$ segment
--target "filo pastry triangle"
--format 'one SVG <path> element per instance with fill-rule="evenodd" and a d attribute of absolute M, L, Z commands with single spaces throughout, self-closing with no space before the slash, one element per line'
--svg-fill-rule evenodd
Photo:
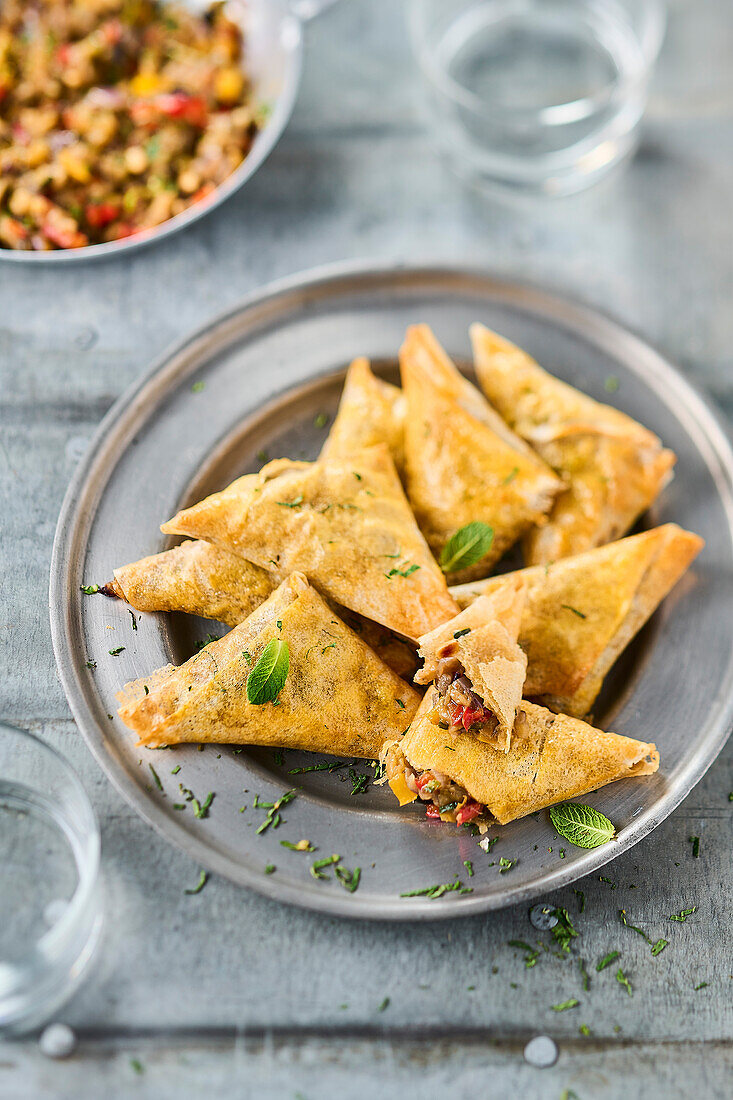
<path fill-rule="evenodd" d="M 359 357 L 352 362 L 347 373 L 338 412 L 321 452 L 320 458 L 329 460 L 346 458 L 369 446 L 385 442 L 389 449 L 399 474 L 404 470 L 404 433 L 405 401 L 400 389 L 374 375 L 366 358 Z"/>
<path fill-rule="evenodd" d="M 433 708 L 431 716 L 449 735 L 460 730 L 471 730 L 478 739 L 506 752 L 510 747 L 512 729 L 521 700 L 527 665 L 527 659 L 517 640 L 526 594 L 526 583 L 516 575 L 508 580 L 499 582 L 488 595 L 479 597 L 457 616 L 420 639 L 419 654 L 424 660 L 424 667 L 414 676 L 417 683 L 434 685 L 427 693 L 432 696 Z"/>
<path fill-rule="evenodd" d="M 180 667 L 168 666 L 128 685 L 118 694 L 120 717 L 146 747 L 157 747 L 187 742 L 253 744 L 368 758 L 377 756 L 384 740 L 396 736 L 409 722 L 418 707 L 419 694 L 391 671 L 332 611 L 302 574 L 295 574 L 282 583 L 258 609 L 220 640 L 211 643 Z M 248 681 L 269 643 L 277 643 L 281 672 L 287 670 L 276 697 L 259 702 L 251 701 Z"/>
<path fill-rule="evenodd" d="M 527 353 L 482 325 L 474 324 L 470 329 L 477 375 L 484 392 L 517 434 L 521 435 L 564 480 L 567 489 L 556 499 L 548 524 L 529 533 L 524 543 L 527 564 L 545 563 L 598 546 L 622 536 L 645 509 L 653 502 L 670 477 L 676 455 L 664 448 L 657 436 L 624 413 L 596 401 L 547 373 Z"/>
<path fill-rule="evenodd" d="M 178 546 L 114 570 L 113 580 L 103 588 L 105 592 L 123 599 L 135 609 L 145 612 L 182 612 L 221 622 L 231 627 L 239 624 L 273 592 L 279 584 L 273 575 L 236 554 L 200 540 L 186 540 Z M 417 668 L 414 646 L 386 628 L 338 606 L 333 609 L 381 658 L 398 676 L 411 679 Z"/>
<path fill-rule="evenodd" d="M 420 798 L 427 802 L 427 815 L 461 825 L 473 820 L 481 827 L 494 822 L 504 824 L 566 799 L 582 795 L 620 779 L 648 775 L 658 770 L 659 758 L 655 745 L 594 728 L 578 719 L 553 712 L 524 700 L 519 706 L 508 753 L 498 752 L 469 731 L 450 737 L 431 718 L 432 703 L 426 695 L 406 736 L 385 749 L 387 780 L 402 804 Z"/>
<path fill-rule="evenodd" d="M 279 580 L 298 570 L 304 572 L 326 597 L 413 640 L 456 613 L 457 607 L 412 515 L 387 447 L 383 444 L 366 449 L 347 461 L 293 462 L 279 459 L 265 466 L 258 475 L 245 475 L 220 492 L 179 513 L 160 529 L 165 533 L 198 537 L 234 552 L 269 571 Z"/>
<path fill-rule="evenodd" d="M 705 543 L 700 537 L 673 524 L 668 524 L 544 566 L 536 566 L 495 578 L 454 587 L 451 592 L 463 608 L 500 590 L 510 578 L 523 579 L 527 590 L 518 638 L 529 659 L 524 693 L 551 708 L 581 717 L 589 711 L 611 666 L 690 565 Z"/>
<path fill-rule="evenodd" d="M 486 575 L 490 568 L 519 537 L 545 517 L 562 485 L 553 472 L 520 440 L 516 439 L 478 392 L 459 374 L 426 325 L 410 327 L 399 355 L 407 411 L 405 426 L 406 483 L 410 500 L 420 527 L 438 558 L 455 532 L 473 522 L 483 522 L 493 529 L 493 541 L 487 554 L 477 563 L 452 575 L 453 580 L 466 580 Z"/>

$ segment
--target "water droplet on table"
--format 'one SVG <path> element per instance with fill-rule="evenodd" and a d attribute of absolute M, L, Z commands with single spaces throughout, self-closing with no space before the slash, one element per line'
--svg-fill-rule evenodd
<path fill-rule="evenodd" d="M 39 1048 L 44 1055 L 50 1058 L 59 1059 L 68 1057 L 76 1047 L 76 1035 L 72 1028 L 62 1023 L 54 1023 L 47 1026 L 43 1031 L 39 1039 Z"/>
<path fill-rule="evenodd" d="M 558 1049 L 556 1043 L 548 1036 L 536 1036 L 527 1043 L 524 1049 L 524 1059 L 531 1065 L 537 1068 L 547 1068 L 555 1064 L 558 1057 Z"/>

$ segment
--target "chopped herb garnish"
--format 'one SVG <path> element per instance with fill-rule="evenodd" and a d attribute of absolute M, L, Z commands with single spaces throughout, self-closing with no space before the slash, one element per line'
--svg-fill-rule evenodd
<path fill-rule="evenodd" d="M 277 766 L 283 766 L 284 762 L 284 755 L 282 750 L 275 750 L 273 753 L 273 763 Z"/>
<path fill-rule="evenodd" d="M 407 578 L 422 567 L 418 564 L 413 563 L 405 569 L 401 569 L 394 567 L 388 571 L 385 575 L 388 579 L 394 576 L 399 576 L 403 578 Z"/>
<path fill-rule="evenodd" d="M 693 987 L 693 991 L 697 991 L 708 986 L 709 983 L 708 983 L 704 981 Z"/>
<path fill-rule="evenodd" d="M 193 895 L 200 893 L 208 881 L 208 875 L 203 869 L 200 873 L 200 878 L 198 884 L 193 888 L 188 888 L 184 890 L 184 894 Z"/>
<path fill-rule="evenodd" d="M 668 919 L 674 921 L 684 923 L 689 915 L 695 914 L 698 906 L 694 906 L 690 908 L 681 910 L 678 914 L 671 914 Z"/>
<path fill-rule="evenodd" d="M 316 850 L 309 840 L 303 839 L 294 844 L 286 840 L 281 840 L 280 842 L 281 846 L 293 851 L 297 851 L 312 852 Z"/>
<path fill-rule="evenodd" d="M 191 389 L 193 393 L 198 393 L 202 392 L 205 388 L 205 381 L 197 381 L 192 385 Z"/>
<path fill-rule="evenodd" d="M 575 889 L 573 891 L 579 899 L 578 906 L 578 910 L 581 915 L 584 911 L 585 905 L 585 895 L 583 891 Z"/>
<path fill-rule="evenodd" d="M 88 595 L 97 594 L 101 591 L 99 584 L 94 584 L 90 585 L 80 585 L 80 589 L 84 595 Z"/>
<path fill-rule="evenodd" d="M 326 651 L 332 648 L 336 648 L 336 643 L 334 642 L 322 648 L 322 654 L 325 654 Z"/>
<path fill-rule="evenodd" d="M 97 665 L 95 661 L 94 661 L 90 659 L 85 662 L 85 666 L 89 669 L 96 669 Z"/>
<path fill-rule="evenodd" d="M 358 773 L 353 767 L 349 767 L 349 777 L 352 783 L 351 796 L 366 793 L 369 787 L 369 776 L 362 773 Z"/>
<path fill-rule="evenodd" d="M 570 998 L 567 1000 L 551 1006 L 551 1009 L 556 1012 L 564 1011 L 579 1006 L 581 1002 L 576 998 Z"/>
<path fill-rule="evenodd" d="M 380 1004 L 377 1009 L 378 1012 L 382 1012 L 386 1010 L 390 1003 L 390 997 L 386 996 Z"/>
<path fill-rule="evenodd" d="M 276 503 L 280 506 L 291 508 L 295 508 L 300 506 L 303 502 L 303 495 L 299 494 L 294 500 L 289 502 L 283 501 L 277 501 Z"/>
<path fill-rule="evenodd" d="M 456 640 L 463 636 L 464 636 L 471 632 L 471 628 L 465 628 L 455 632 L 453 636 Z"/>
<path fill-rule="evenodd" d="M 591 1030 L 587 1024 L 583 1024 L 579 1026 L 579 1033 L 587 1037 L 591 1035 Z"/>
<path fill-rule="evenodd" d="M 609 376 L 605 379 L 604 386 L 607 393 L 611 394 L 617 392 L 620 383 L 618 378 L 614 376 Z"/>
<path fill-rule="evenodd" d="M 118 656 L 122 652 L 126 649 L 123 645 L 116 648 L 109 650 L 109 654 L 114 657 Z"/>
<path fill-rule="evenodd" d="M 260 657 L 248 675 L 246 687 L 248 701 L 253 705 L 262 705 L 276 700 L 285 683 L 289 670 L 289 650 L 286 640 L 271 639 L 265 647 Z"/>
<path fill-rule="evenodd" d="M 281 823 L 282 819 L 279 811 L 281 807 L 288 804 L 297 795 L 297 788 L 286 792 L 278 799 L 272 803 L 261 803 L 256 795 L 252 808 L 262 807 L 267 809 L 267 815 L 256 831 L 258 835 L 263 833 L 271 826 L 276 829 Z"/>
<path fill-rule="evenodd" d="M 400 893 L 400 897 L 409 897 L 424 896 L 431 899 L 436 899 L 442 897 L 445 893 L 454 891 L 465 892 L 473 892 L 463 886 L 463 885 L 456 875 L 456 881 L 449 884 L 436 884 L 432 886 L 407 892 Z"/>
<path fill-rule="evenodd" d="M 508 945 L 523 951 L 525 954 L 524 962 L 527 969 L 534 967 L 540 955 L 540 948 L 534 948 L 523 940 L 509 940 Z"/>
<path fill-rule="evenodd" d="M 323 872 L 324 868 L 329 866 L 338 864 L 342 857 L 337 854 L 336 854 L 317 860 L 311 865 L 310 872 L 313 877 L 319 879 L 327 879 L 329 876 Z"/>
<path fill-rule="evenodd" d="M 405 706 L 404 702 L 400 699 L 396 697 L 395 701 L 400 708 L 400 709 L 404 710 Z"/>
<path fill-rule="evenodd" d="M 610 885 L 611 889 L 616 889 L 617 885 L 614 881 L 604 876 L 599 876 L 599 881 Z"/>
<path fill-rule="evenodd" d="M 209 632 L 204 639 L 198 641 L 195 646 L 196 652 L 200 652 L 204 648 L 211 643 L 220 640 L 219 636 Z"/>
<path fill-rule="evenodd" d="M 187 804 L 183 803 L 173 803 L 172 808 L 177 811 L 185 810 Z"/>
<path fill-rule="evenodd" d="M 443 572 L 447 574 L 459 572 L 476 564 L 487 555 L 492 546 L 494 533 L 492 528 L 486 523 L 479 521 L 475 521 L 459 529 L 449 540 L 443 548 L 440 557 L 440 565 Z"/>
<path fill-rule="evenodd" d="M 615 828 L 608 818 L 593 807 L 580 803 L 567 802 L 551 807 L 549 811 L 551 823 L 559 834 L 576 846 L 584 848 L 593 848 L 607 842 L 615 836 Z"/>
<path fill-rule="evenodd" d="M 321 412 L 315 416 L 314 421 L 314 426 L 318 429 L 322 429 L 328 425 L 330 418 L 329 414 Z"/>
<path fill-rule="evenodd" d="M 149 764 L 149 768 L 153 777 L 156 786 L 160 792 L 164 790 L 162 783 L 158 774 L 152 764 Z"/>
<path fill-rule="evenodd" d="M 138 631 L 138 625 L 133 610 L 128 608 L 129 614 L 131 615 L 132 623 L 132 627 L 133 631 Z"/>
<path fill-rule="evenodd" d="M 265 874 L 269 875 L 275 872 L 276 868 L 275 865 L 270 863 L 265 866 L 264 871 Z"/>
<path fill-rule="evenodd" d="M 355 892 L 359 885 L 361 876 L 361 868 L 357 867 L 352 871 L 337 865 L 335 868 L 335 874 L 337 879 L 346 890 L 350 892 Z"/>
<path fill-rule="evenodd" d="M 616 975 L 616 980 L 625 988 L 628 995 L 633 996 L 633 990 L 630 981 L 624 974 L 621 968 L 618 968 Z"/>
<path fill-rule="evenodd" d="M 619 917 L 623 925 L 634 931 L 641 936 L 651 945 L 653 942 L 642 929 L 636 926 L 629 924 L 625 909 L 621 909 L 619 912 Z"/>
<path fill-rule="evenodd" d="M 619 951 L 612 951 L 601 959 L 596 965 L 596 971 L 601 972 L 621 955 Z"/>
<path fill-rule="evenodd" d="M 209 792 L 206 797 L 203 803 L 200 804 L 196 798 L 191 799 L 195 817 L 200 819 L 208 817 L 208 811 L 212 803 L 215 796 L 215 792 Z"/>
<path fill-rule="evenodd" d="M 140 1060 L 136 1058 L 130 1058 L 130 1065 L 132 1069 L 136 1074 L 140 1075 L 144 1073 L 144 1068 Z"/>
<path fill-rule="evenodd" d="M 469 878 L 474 876 L 473 864 L 471 860 L 463 860 L 464 867 L 466 868 Z"/>
<path fill-rule="evenodd" d="M 579 935 L 573 924 L 567 909 L 562 907 L 556 907 L 553 911 L 554 915 L 557 919 L 557 924 L 553 927 L 552 932 L 553 937 L 563 952 L 570 953 L 570 941 Z"/>
<path fill-rule="evenodd" d="M 587 615 L 576 608 L 570 605 L 563 604 L 560 606 L 564 609 L 568 610 L 574 614 L 578 617 L 582 619 L 586 619 Z"/>
<path fill-rule="evenodd" d="M 583 988 L 587 992 L 590 988 L 591 980 L 586 968 L 585 960 L 583 958 L 579 958 L 578 962 Z"/>
<path fill-rule="evenodd" d="M 508 859 L 504 857 L 500 857 L 499 863 L 500 865 L 500 869 L 499 873 L 504 873 L 512 868 L 518 861 L 518 859 Z"/>
<path fill-rule="evenodd" d="M 688 839 L 692 846 L 692 855 L 694 859 L 699 857 L 700 842 L 700 838 L 696 836 L 690 836 Z"/>
<path fill-rule="evenodd" d="M 349 762 L 323 762 L 313 765 L 295 768 L 288 771 L 289 775 L 308 773 L 318 771 L 326 771 L 331 772 L 345 768 L 349 766 Z"/>
<path fill-rule="evenodd" d="M 505 486 L 511 483 L 518 474 L 520 468 L 515 466 L 512 470 L 504 479 L 502 483 Z"/>
<path fill-rule="evenodd" d="M 660 938 L 653 944 L 651 952 L 652 956 L 656 956 L 661 953 L 668 944 L 670 942 L 665 939 Z"/>

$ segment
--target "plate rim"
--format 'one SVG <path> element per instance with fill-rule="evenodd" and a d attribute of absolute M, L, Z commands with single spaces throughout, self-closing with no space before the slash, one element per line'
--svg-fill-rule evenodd
<path fill-rule="evenodd" d="M 512 278 L 479 266 L 441 263 L 413 265 L 366 260 L 331 263 L 269 282 L 162 351 L 148 368 L 121 394 L 102 419 L 71 478 L 61 506 L 52 549 L 49 585 L 49 608 L 52 643 L 59 676 L 71 713 L 94 759 L 130 807 L 163 838 L 213 872 L 272 900 L 332 916 L 383 921 L 432 921 L 495 911 L 555 891 L 601 868 L 644 838 L 676 809 L 718 757 L 733 730 L 733 697 L 729 698 L 717 736 L 699 762 L 690 761 L 680 787 L 664 792 L 642 816 L 622 829 L 614 844 L 591 850 L 572 864 L 543 872 L 530 883 L 506 888 L 501 894 L 423 899 L 341 897 L 326 891 L 311 894 L 296 883 L 248 870 L 194 835 L 176 827 L 166 812 L 147 796 L 124 769 L 114 768 L 102 727 L 88 706 L 78 666 L 66 642 L 73 629 L 70 575 L 79 559 L 74 552 L 83 537 L 83 551 L 93 510 L 142 405 L 185 374 L 198 347 L 258 307 L 272 306 L 290 294 L 337 291 L 342 283 L 354 282 L 368 288 L 398 279 L 414 284 L 471 281 L 509 300 L 514 297 L 536 312 L 604 347 L 609 344 L 617 357 L 620 345 L 635 352 L 656 369 L 650 382 L 673 384 L 686 398 L 680 418 L 688 431 L 692 427 L 719 467 L 718 485 L 733 541 L 733 450 L 726 421 L 705 393 L 644 337 L 603 311 L 532 281 Z"/>

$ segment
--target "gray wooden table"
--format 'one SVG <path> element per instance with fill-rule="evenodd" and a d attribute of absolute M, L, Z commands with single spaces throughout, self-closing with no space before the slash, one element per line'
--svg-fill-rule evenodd
<path fill-rule="evenodd" d="M 571 889 L 549 899 L 569 908 L 579 932 L 569 959 L 544 954 L 531 970 L 507 940 L 537 940 L 524 907 L 481 918 L 427 927 L 341 922 L 280 906 L 214 878 L 198 896 L 184 895 L 200 870 L 136 818 L 102 775 L 76 732 L 55 672 L 48 627 L 47 576 L 56 516 L 71 472 L 103 412 L 165 346 L 272 278 L 340 259 L 468 262 L 549 285 L 607 310 L 658 345 L 733 414 L 733 76 L 733 11 L 728 0 L 677 0 L 642 150 L 628 171 L 590 194 L 550 206 L 506 208 L 466 190 L 434 155 L 414 116 L 415 83 L 399 5 L 390 0 L 346 0 L 308 27 L 306 75 L 295 117 L 276 153 L 244 192 L 186 233 L 126 260 L 54 270 L 0 266 L 0 715 L 61 747 L 79 769 L 102 823 L 107 924 L 102 948 L 91 978 L 61 1014 L 79 1034 L 78 1053 L 63 1064 L 45 1060 L 33 1039 L 0 1046 L 0 1097 L 76 1097 L 280 1096 L 324 1100 L 339 1096 L 439 1096 L 445 1088 L 458 1095 L 592 1098 L 730 1095 L 733 982 L 730 940 L 732 744 L 672 818 L 610 868 L 607 881 L 584 880 L 585 912 Z M 523 1061 L 524 1042 L 538 1032 L 554 1036 L 561 1054 L 553 1069 L 536 1070 Z M 596 974 L 595 961 L 614 948 L 633 986 L 632 998 L 615 979 L 615 966 Z M 655 959 L 643 939 L 618 921 L 620 908 L 652 937 L 671 941 Z M 696 904 L 697 912 L 684 923 L 669 922 L 669 915 Z M 592 986 L 584 991 L 577 958 L 586 960 Z M 551 1006 L 572 997 L 582 1006 L 558 1013 Z M 689 835 L 701 837 L 700 858 L 693 859 Z"/>

